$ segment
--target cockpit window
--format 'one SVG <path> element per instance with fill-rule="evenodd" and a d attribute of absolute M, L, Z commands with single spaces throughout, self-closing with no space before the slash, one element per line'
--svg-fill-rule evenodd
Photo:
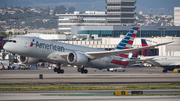
<path fill-rule="evenodd" d="M 11 42 L 16 43 L 16 40 L 10 40 L 7 42 Z"/>

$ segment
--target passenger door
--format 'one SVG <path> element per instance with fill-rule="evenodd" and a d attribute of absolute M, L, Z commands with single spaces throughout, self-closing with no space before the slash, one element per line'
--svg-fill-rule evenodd
<path fill-rule="evenodd" d="M 30 44 L 29 44 L 27 40 L 23 40 L 23 45 L 25 48 L 29 47 Z"/>

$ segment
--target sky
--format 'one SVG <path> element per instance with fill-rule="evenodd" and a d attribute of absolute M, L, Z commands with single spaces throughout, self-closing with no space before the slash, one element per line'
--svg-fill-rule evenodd
<path fill-rule="evenodd" d="M 137 8 L 136 11 L 143 11 L 143 12 L 148 14 L 151 13 L 157 13 L 155 14 L 163 12 L 169 13 L 173 13 L 174 12 L 169 12 L 169 10 L 174 10 L 174 7 L 180 7 L 180 0 L 137 0 L 136 5 Z"/>
<path fill-rule="evenodd" d="M 31 7 L 38 7 L 47 8 L 49 6 L 53 8 L 55 8 L 55 6 L 63 5 L 67 8 L 71 7 L 75 7 L 77 11 L 93 11 L 98 10 L 103 11 L 107 10 L 105 8 L 106 5 L 105 0 L 0 0 L 0 7 L 2 7 L 6 5 L 6 3 L 9 7 L 11 5 L 15 6 L 19 6 L 24 7 L 24 6 Z M 137 12 L 142 11 L 147 14 L 154 13 L 158 14 L 162 13 L 166 13 L 173 14 L 173 12 L 169 12 L 169 10 L 174 10 L 174 7 L 180 7 L 180 0 L 136 0 L 136 4 L 135 4 Z"/>

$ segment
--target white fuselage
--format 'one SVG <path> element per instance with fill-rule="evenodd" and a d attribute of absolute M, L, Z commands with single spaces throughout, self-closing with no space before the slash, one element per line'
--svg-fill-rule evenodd
<path fill-rule="evenodd" d="M 87 52 L 100 51 L 104 51 L 100 49 L 99 49 L 82 46 L 69 44 L 60 42 L 45 40 L 37 38 L 27 37 L 17 37 L 12 39 L 17 41 L 15 43 L 11 42 L 7 42 L 4 47 L 7 51 L 23 56 L 35 58 L 47 61 L 55 61 L 55 57 L 56 59 L 56 63 L 67 64 L 69 64 L 68 63 L 67 59 L 63 58 L 60 58 L 62 57 L 57 55 L 71 52 L 75 51 L 76 52 L 80 52 L 82 53 Z M 98 69 L 102 69 L 112 67 L 117 67 L 126 66 L 130 63 L 121 62 L 122 57 L 112 56 L 108 56 L 110 57 L 106 57 L 98 59 L 91 60 L 85 65 L 88 67 L 96 68 Z M 58 53 L 56 54 L 50 55 L 53 53 Z M 122 63 L 119 63 L 120 62 Z"/>
<path fill-rule="evenodd" d="M 147 59 L 151 59 L 151 58 L 153 59 L 148 62 L 150 62 L 157 66 L 167 66 L 176 65 L 180 65 L 180 56 L 150 56 L 146 57 L 143 57 L 139 58 L 144 60 Z"/>

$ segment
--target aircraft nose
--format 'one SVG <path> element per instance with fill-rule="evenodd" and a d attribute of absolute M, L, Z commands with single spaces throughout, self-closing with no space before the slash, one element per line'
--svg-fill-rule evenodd
<path fill-rule="evenodd" d="M 4 44 L 3 49 L 8 52 L 13 53 L 19 52 L 18 51 L 18 47 L 14 44 L 10 42 L 8 42 Z"/>
<path fill-rule="evenodd" d="M 9 51 L 10 49 L 10 48 L 7 44 L 7 42 L 3 47 L 4 50 Z"/>

